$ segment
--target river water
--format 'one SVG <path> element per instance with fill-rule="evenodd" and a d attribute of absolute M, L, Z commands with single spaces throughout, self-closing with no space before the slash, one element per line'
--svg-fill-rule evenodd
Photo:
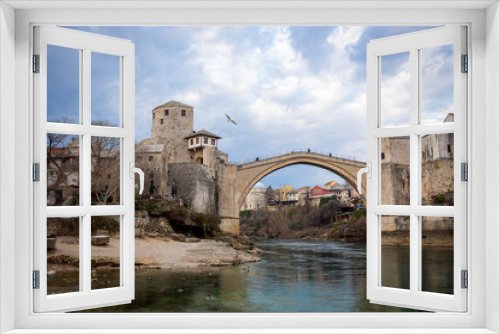
<path fill-rule="evenodd" d="M 196 273 L 153 269 L 136 271 L 136 287 L 135 300 L 130 304 L 92 310 L 91 312 L 406 312 L 414 310 L 371 304 L 366 298 L 366 245 L 362 244 L 321 241 L 287 240 L 259 240 L 256 245 L 264 251 L 261 262 L 201 271 Z M 397 261 L 388 275 L 397 274 L 400 281 L 408 281 L 408 247 L 384 247 L 383 253 Z M 452 273 L 453 255 L 452 249 L 440 249 L 440 266 L 446 276 L 446 266 Z M 442 275 L 429 275 L 425 281 L 442 285 L 448 279 Z M 110 270 L 106 276 L 112 281 L 118 277 Z"/>

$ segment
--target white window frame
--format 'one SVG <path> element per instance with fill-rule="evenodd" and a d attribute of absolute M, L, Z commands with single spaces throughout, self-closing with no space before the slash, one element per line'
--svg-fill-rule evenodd
<path fill-rule="evenodd" d="M 34 309 L 38 312 L 44 312 L 64 310 L 68 311 L 128 303 L 134 298 L 135 284 L 134 259 L 135 249 L 127 246 L 134 243 L 134 182 L 130 176 L 135 160 L 135 130 L 134 45 L 131 41 L 57 27 L 38 26 L 34 28 L 34 52 L 40 56 L 39 73 L 33 74 L 34 90 L 34 161 L 40 164 L 40 181 L 33 184 L 34 200 L 34 261 L 34 269 L 39 270 L 40 278 L 39 289 L 34 290 Z M 47 121 L 47 45 L 55 45 L 78 50 L 80 58 L 80 122 L 76 124 L 55 123 Z M 80 242 L 79 261 L 79 291 L 70 293 L 47 295 L 47 224 L 47 219 L 53 217 L 75 217 L 79 217 Z M 47 133 L 75 135 L 79 137 L 80 145 L 79 183 L 81 203 L 77 206 L 47 206 L 46 149 Z M 111 288 L 92 290 L 91 285 L 91 216 L 120 216 L 120 255 L 120 286 Z M 119 59 L 120 82 L 119 123 L 118 127 L 101 126 L 91 125 L 91 62 L 93 52 L 112 55 Z M 91 146 L 93 135 L 119 139 L 120 201 L 118 205 L 91 205 Z"/>
<path fill-rule="evenodd" d="M 467 290 L 461 287 L 460 271 L 467 269 L 467 237 L 466 233 L 467 221 L 467 182 L 461 181 L 461 163 L 467 163 L 467 133 L 466 129 L 467 103 L 467 74 L 461 72 L 461 55 L 467 54 L 466 28 L 462 26 L 448 26 L 374 40 L 367 46 L 367 92 L 368 96 L 367 145 L 367 162 L 371 169 L 367 184 L 367 297 L 372 303 L 391 305 L 409 305 L 418 309 L 436 311 L 443 310 L 463 312 L 467 309 Z M 421 124 L 421 93 L 423 64 L 421 60 L 420 50 L 445 45 L 453 45 L 453 60 L 454 122 L 437 124 Z M 420 276 L 422 272 L 421 219 L 426 216 L 431 217 L 454 217 L 453 278 L 453 294 L 434 293 L 422 291 Z M 421 135 L 454 133 L 454 206 L 422 206 L 421 201 L 422 197 L 421 152 Z M 381 94 L 382 56 L 398 54 L 408 51 L 410 71 L 410 89 L 409 124 L 404 126 L 384 127 L 380 124 L 383 117 L 380 106 L 384 97 Z M 410 222 L 409 231 L 409 289 L 400 289 L 382 286 L 381 232 L 382 216 L 408 216 Z M 410 144 L 409 158 L 410 188 L 410 203 L 406 205 L 384 205 L 381 200 L 382 188 L 381 167 L 381 138 L 401 137 L 406 135 Z"/>
<path fill-rule="evenodd" d="M 491 333 L 500 331 L 499 243 L 500 195 L 499 109 L 500 71 L 500 12 L 496 1 L 476 2 L 472 1 L 396 2 L 350 2 L 346 1 L 318 2 L 297 1 L 287 3 L 279 1 L 247 3 L 246 10 L 234 8 L 238 4 L 204 3 L 190 3 L 166 2 L 152 5 L 165 7 L 140 11 L 120 8 L 132 4 L 137 8 L 152 6 L 150 2 L 103 2 L 84 1 L 73 4 L 57 2 L 26 2 L 8 1 L 0 4 L 0 27 L 5 28 L 0 30 L 0 68 L 2 72 L 0 91 L 0 214 L 2 218 L 0 228 L 0 290 L 1 296 L 0 309 L 1 331 L 16 329 L 15 333 L 37 333 L 36 329 L 60 329 L 63 333 L 77 332 L 75 328 L 87 328 L 89 333 L 99 333 L 114 329 L 118 332 L 144 332 L 144 328 L 159 329 L 167 327 L 163 332 L 176 332 L 175 328 L 189 328 L 196 332 L 211 328 L 213 332 L 236 332 L 235 328 L 255 328 L 255 332 L 290 332 L 282 328 L 302 328 L 294 332 L 335 332 L 334 329 L 351 328 L 350 333 L 391 332 L 395 333 L 416 332 L 413 328 L 418 328 L 421 333 L 459 332 L 466 333 Z M 469 95 L 468 145 L 470 154 L 469 213 L 469 234 L 472 240 L 468 247 L 470 279 L 468 293 L 468 313 L 405 314 L 399 313 L 295 314 L 33 314 L 31 274 L 30 246 L 32 242 L 32 203 L 25 203 L 26 193 L 33 193 L 30 177 L 32 150 L 32 111 L 30 61 L 32 38 L 31 32 L 33 24 L 84 25 L 204 25 L 208 24 L 235 25 L 403 25 L 414 25 L 466 24 L 469 28 L 469 50 L 471 74 L 468 79 Z M 15 11 L 9 5 L 31 9 Z M 9 199 L 11 189 L 15 189 L 15 199 Z M 102 11 L 107 6 L 117 9 Z M 60 10 L 61 6 L 76 6 Z M 486 216 L 486 204 L 491 208 Z M 141 324 L 142 330 L 132 330 Z M 12 135 L 16 142 L 12 146 Z"/>

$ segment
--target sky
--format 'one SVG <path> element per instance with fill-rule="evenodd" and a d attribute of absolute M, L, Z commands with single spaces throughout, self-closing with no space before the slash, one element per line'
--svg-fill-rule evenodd
<path fill-rule="evenodd" d="M 285 152 L 307 149 L 366 161 L 366 45 L 370 40 L 428 29 L 433 27 L 262 27 L 201 26 L 197 27 L 70 27 L 79 30 L 131 40 L 135 44 L 136 60 L 136 141 L 151 137 L 151 109 L 170 100 L 181 101 L 194 107 L 194 130 L 203 128 L 220 135 L 219 149 L 228 153 L 231 162 L 252 161 Z M 453 52 L 450 46 L 423 50 L 422 118 L 425 123 L 440 122 L 453 108 L 453 79 L 449 60 Z M 78 72 L 78 51 L 54 47 L 49 52 L 49 81 L 48 102 L 49 118 L 70 122 L 78 119 Z M 409 66 L 407 54 L 382 57 L 382 126 L 405 125 L 409 118 Z M 100 121 L 115 125 L 119 124 L 119 63 L 117 57 L 93 54 L 92 83 L 92 122 Z M 320 185 L 332 180 L 343 182 L 341 178 L 328 171 L 310 166 L 298 165 L 285 168 L 266 176 L 257 186 L 278 188 L 286 184 L 296 187 Z M 226 112 L 239 124 L 234 125 L 226 121 Z"/>

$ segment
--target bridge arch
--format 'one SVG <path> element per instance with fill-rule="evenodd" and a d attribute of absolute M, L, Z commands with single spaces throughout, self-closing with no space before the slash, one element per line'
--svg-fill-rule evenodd
<path fill-rule="evenodd" d="M 359 169 L 365 167 L 367 163 L 341 158 L 328 156 L 316 153 L 306 152 L 296 152 L 264 160 L 240 165 L 238 168 L 238 192 L 240 195 L 238 199 L 238 209 L 241 208 L 246 197 L 257 182 L 266 176 L 276 171 L 289 166 L 301 164 L 313 166 L 327 170 L 341 177 L 352 186 L 357 189 L 357 173 Z M 365 203 L 366 184 L 364 179 L 362 185 L 363 194 L 361 196 Z"/>

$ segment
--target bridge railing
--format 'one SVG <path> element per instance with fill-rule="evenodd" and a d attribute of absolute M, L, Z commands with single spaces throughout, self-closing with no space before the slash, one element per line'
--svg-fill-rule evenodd
<path fill-rule="evenodd" d="M 330 152 L 321 150 L 306 148 L 297 149 L 286 151 L 280 151 L 273 154 L 269 154 L 260 156 L 253 157 L 252 159 L 244 159 L 244 164 L 256 162 L 264 162 L 271 159 L 295 153 L 309 153 L 316 154 L 328 157 L 339 160 L 341 159 L 345 160 L 349 160 L 357 162 L 364 162 L 356 159 L 356 155 L 352 155 L 335 153 Z M 241 166 L 241 160 L 240 162 L 236 162 L 238 166 Z"/>

